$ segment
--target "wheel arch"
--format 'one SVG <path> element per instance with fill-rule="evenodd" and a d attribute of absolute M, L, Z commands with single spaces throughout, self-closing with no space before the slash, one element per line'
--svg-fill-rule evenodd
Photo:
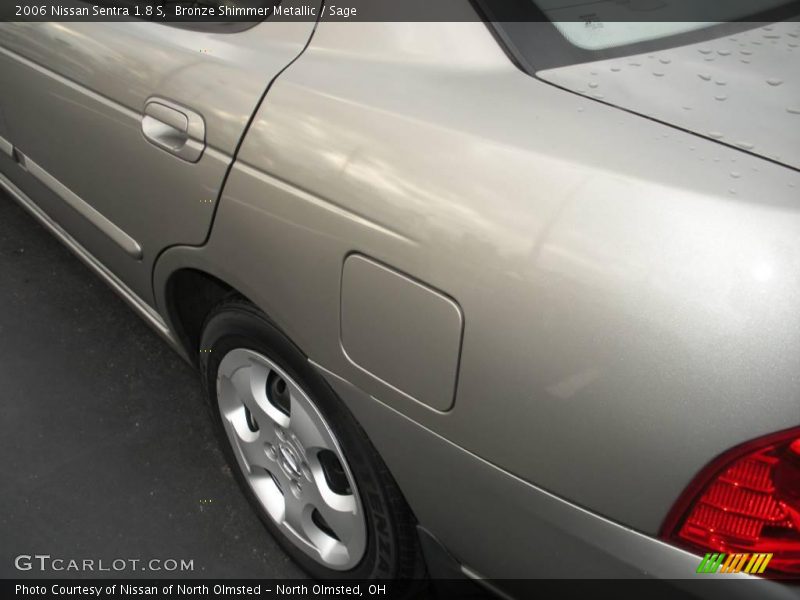
<path fill-rule="evenodd" d="M 218 262 L 205 248 L 173 247 L 160 258 L 154 269 L 153 282 L 157 308 L 178 342 L 178 351 L 197 368 L 200 363 L 200 345 L 204 325 L 209 314 L 222 302 L 234 295 L 241 297 L 264 313 L 294 344 L 298 343 L 284 319 L 275 320 L 273 315 L 282 313 L 266 299 L 262 298 L 243 281 L 237 280 L 233 273 L 228 273 L 222 261 Z M 364 415 L 347 391 L 358 389 L 351 382 L 337 375 L 332 379 L 332 373 L 310 357 L 301 344 L 297 347 L 302 352 L 352 414 L 357 423 L 364 429 L 364 437 L 377 447 L 373 439 L 373 432 L 366 430 L 362 421 Z M 415 508 L 406 499 L 404 486 L 395 478 L 395 468 L 386 464 L 388 474 L 397 485 L 415 523 L 425 526 L 417 517 Z M 369 395 L 359 389 L 359 396 L 375 402 Z"/>
<path fill-rule="evenodd" d="M 182 349 L 196 366 L 203 324 L 207 316 L 215 306 L 232 294 L 240 293 L 235 287 L 208 272 L 194 268 L 180 268 L 170 274 L 165 283 L 163 292 L 164 298 L 163 308 L 169 325 Z"/>

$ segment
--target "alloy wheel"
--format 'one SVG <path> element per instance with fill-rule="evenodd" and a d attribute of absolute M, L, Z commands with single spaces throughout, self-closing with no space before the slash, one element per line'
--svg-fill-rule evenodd
<path fill-rule="evenodd" d="M 237 348 L 227 353 L 219 364 L 217 376 L 217 399 L 224 428 L 244 477 L 270 518 L 293 544 L 321 564 L 336 571 L 353 569 L 362 558 L 367 544 L 366 521 L 355 481 L 337 439 L 322 414 L 300 385 L 266 356 L 244 348 Z"/>

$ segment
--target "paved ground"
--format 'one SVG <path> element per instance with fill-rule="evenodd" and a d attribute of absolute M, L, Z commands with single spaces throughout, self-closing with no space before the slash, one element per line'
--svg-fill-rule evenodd
<path fill-rule="evenodd" d="M 37 553 L 68 558 L 181 558 L 194 560 L 194 576 L 302 578 L 302 574 L 269 537 L 240 493 L 218 449 L 195 375 L 120 299 L 8 197 L 0 195 L 0 475 L 0 577 L 25 576 L 13 567 L 14 556 Z"/>

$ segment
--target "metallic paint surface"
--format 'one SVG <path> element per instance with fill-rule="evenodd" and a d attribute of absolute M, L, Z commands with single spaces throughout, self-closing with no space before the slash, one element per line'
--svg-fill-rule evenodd
<path fill-rule="evenodd" d="M 794 168 L 800 167 L 800 22 L 752 23 L 753 28 L 736 34 L 657 52 L 539 71 L 536 76 L 562 87 L 751 152 Z"/>
<path fill-rule="evenodd" d="M 188 357 L 160 315 L 140 298 L 133 293 L 124 283 L 117 278 L 95 257 L 90 254 L 58 224 L 54 221 L 6 177 L 0 172 L 0 188 L 4 191 L 19 204 L 109 286 L 184 359 L 189 361 Z"/>
<path fill-rule="evenodd" d="M 352 254 L 344 261 L 341 300 L 341 345 L 349 360 L 372 376 L 419 402 L 436 410 L 447 411 L 453 406 L 464 322 L 460 307 L 449 298 L 415 281 L 364 256 Z"/>
<path fill-rule="evenodd" d="M 454 445 L 318 366 L 333 388 L 378 442 L 378 449 L 394 473 L 407 483 L 404 492 L 421 522 L 436 523 L 440 539 L 471 574 L 492 579 L 529 579 L 533 578 L 578 579 L 654 578 L 670 580 L 677 594 L 688 591 L 690 597 L 719 598 L 720 588 L 696 586 L 697 556 L 603 518 L 520 479 Z M 725 587 L 725 598 L 798 598 L 798 591 L 788 586 L 740 573 L 729 577 L 746 585 Z M 408 461 L 409 446 L 426 460 Z M 458 508 L 442 500 L 444 493 L 458 499 Z M 494 582 L 502 590 L 502 581 Z"/>
<path fill-rule="evenodd" d="M 163 249 L 172 244 L 202 244 L 208 234 L 223 179 L 244 129 L 272 78 L 300 53 L 313 30 L 314 22 L 263 23 L 238 34 L 202 32 L 143 22 L 92 23 L 0 23 L 0 88 L 14 91 L 0 97 L 0 108 L 9 127 L 7 139 L 56 180 L 142 246 L 142 261 L 138 261 L 58 198 L 44 192 L 21 174 L 14 181 L 93 254 L 98 256 L 144 300 L 153 303 L 151 276 L 154 260 Z M 206 149 L 198 163 L 192 164 L 148 143 L 140 131 L 146 102 L 153 96 L 164 98 L 198 113 L 207 121 Z"/>
<path fill-rule="evenodd" d="M 262 25 L 228 38 L 143 24 L 0 26 L 0 84 L 9 137 L 65 185 L 143 243 L 142 270 L 133 269 L 107 241 L 96 238 L 43 187 L 2 154 L 0 171 L 131 290 L 146 300 L 151 294 L 166 324 L 175 330 L 166 295 L 169 278 L 181 269 L 197 268 L 231 285 L 265 311 L 327 376 L 377 446 L 420 521 L 472 570 L 490 577 L 556 576 L 581 564 L 580 576 L 691 577 L 696 557 L 653 539 L 669 508 L 697 471 L 717 454 L 746 440 L 799 423 L 800 364 L 800 208 L 796 202 L 800 174 L 779 164 L 555 87 L 517 70 L 481 23 L 321 23 L 304 55 L 277 79 L 257 113 L 225 186 L 209 238 L 212 208 L 195 211 L 190 204 L 215 194 L 255 94 L 254 59 L 296 56 L 299 30 L 271 37 Z M 354 365 L 343 352 L 338 329 L 343 261 L 357 251 L 453 298 L 464 312 L 463 347 L 455 408 L 445 414 L 433 411 Z M 197 165 L 182 164 L 141 140 L 137 113 L 154 93 L 194 107 L 207 119 L 209 149 Z M 153 182 L 125 179 L 99 159 L 100 149 L 147 171 Z M 43 108 L 53 105 L 75 121 L 53 121 Z M 199 41 L 210 46 L 213 58 L 189 55 Z M 783 595 L 786 589 L 766 583 L 767 593 Z M 56 64 L 63 79 L 49 75 Z"/>
<path fill-rule="evenodd" d="M 24 169 L 73 209 L 125 251 L 131 258 L 138 260 L 142 259 L 142 249 L 138 242 L 123 231 L 112 222 L 75 194 L 36 163 L 25 156 L 20 156 L 24 163 Z"/>
<path fill-rule="evenodd" d="M 13 145 L 7 140 L 4 137 L 0 136 L 0 152 L 10 157 L 12 156 L 13 152 Z"/>
<path fill-rule="evenodd" d="M 450 441 L 528 481 L 636 529 L 653 534 L 688 481 L 708 460 L 739 442 L 798 423 L 798 305 L 800 286 L 793 267 L 800 259 L 800 221 L 794 188 L 800 181 L 798 173 L 719 144 L 558 89 L 517 71 L 481 24 L 322 24 L 301 59 L 275 83 L 250 132 L 229 180 L 209 244 L 201 250 L 171 250 L 157 268 L 156 283 L 161 288 L 170 269 L 185 266 L 204 268 L 242 291 L 274 318 L 313 360 Z M 339 276 L 343 259 L 351 251 L 366 254 L 448 294 L 461 305 L 466 323 L 456 409 L 445 415 L 435 414 L 355 367 L 343 353 L 337 338 Z M 745 174 L 733 180 L 732 168 Z"/>

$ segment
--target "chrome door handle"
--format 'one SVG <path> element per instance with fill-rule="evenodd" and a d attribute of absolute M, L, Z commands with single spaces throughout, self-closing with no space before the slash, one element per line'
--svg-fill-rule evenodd
<path fill-rule="evenodd" d="M 149 142 L 166 151 L 182 159 L 193 163 L 198 161 L 201 157 L 205 148 L 205 124 L 202 116 L 193 111 L 161 98 L 151 98 L 146 102 L 142 122 L 142 133 Z"/>

